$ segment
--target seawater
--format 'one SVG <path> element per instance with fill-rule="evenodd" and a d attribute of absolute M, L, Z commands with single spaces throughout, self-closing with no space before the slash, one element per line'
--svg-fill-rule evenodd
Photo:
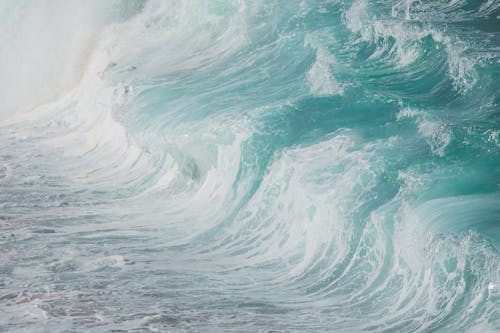
<path fill-rule="evenodd" d="M 0 4 L 0 332 L 496 332 L 500 331 L 500 3 L 494 0 L 413 1 L 365 0 L 175 0 L 124 1 L 3 0 Z"/>

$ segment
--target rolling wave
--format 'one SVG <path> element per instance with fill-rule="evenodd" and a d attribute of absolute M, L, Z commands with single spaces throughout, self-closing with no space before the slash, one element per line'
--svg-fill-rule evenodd
<path fill-rule="evenodd" d="M 5 1 L 0 4 L 0 101 L 0 309 L 0 331 L 33 332 L 199 332 L 494 332 L 500 329 L 499 294 L 500 143 L 499 139 L 500 3 L 493 1 L 327 1 L 319 0 L 285 1 L 201 0 L 169 1 Z"/>

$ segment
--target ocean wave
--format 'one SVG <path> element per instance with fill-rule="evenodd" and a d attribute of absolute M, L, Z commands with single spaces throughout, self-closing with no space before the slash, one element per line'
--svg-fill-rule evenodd
<path fill-rule="evenodd" d="M 499 329 L 499 219 L 498 64 L 498 4 L 494 1 L 272 1 L 113 1 L 5 1 L 0 4 L 0 101 L 0 290 L 0 331 L 168 331 L 253 332 L 257 331 L 420 332 L 492 332 Z"/>

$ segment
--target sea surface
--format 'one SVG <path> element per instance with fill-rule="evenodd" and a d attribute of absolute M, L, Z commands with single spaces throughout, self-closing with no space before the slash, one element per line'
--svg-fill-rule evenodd
<path fill-rule="evenodd" d="M 492 0 L 328 0 L 1 0 L 0 5 L 0 332 L 341 332 L 444 332 L 500 332 L 500 1 Z"/>

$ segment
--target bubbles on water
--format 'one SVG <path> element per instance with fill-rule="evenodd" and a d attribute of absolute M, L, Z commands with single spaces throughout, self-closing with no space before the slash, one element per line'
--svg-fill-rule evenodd
<path fill-rule="evenodd" d="M 448 58 L 449 74 L 453 81 L 454 87 L 459 91 L 466 92 L 472 88 L 477 82 L 477 74 L 475 70 L 476 61 L 464 55 L 466 48 L 458 41 L 452 41 L 448 39 L 445 42 Z"/>
<path fill-rule="evenodd" d="M 377 50 L 372 54 L 371 58 L 390 55 L 390 59 L 400 68 L 417 63 L 422 64 L 422 58 L 429 56 L 426 49 L 426 39 L 430 36 L 435 43 L 438 51 L 442 45 L 446 55 L 449 77 L 455 89 L 463 94 L 469 91 L 477 82 L 476 66 L 480 62 L 467 55 L 468 45 L 456 37 L 451 37 L 433 25 L 426 22 L 422 24 L 418 19 L 414 23 L 410 18 L 410 8 L 414 1 L 402 1 L 392 8 L 393 19 L 389 20 L 372 14 L 368 3 L 363 0 L 357 0 L 344 13 L 344 20 L 347 28 L 360 36 L 361 40 L 377 45 Z M 401 6 L 405 8 L 405 21 L 399 20 L 397 14 Z"/>
<path fill-rule="evenodd" d="M 420 134 L 426 141 L 431 149 L 432 153 L 441 157 L 445 155 L 445 150 L 452 140 L 452 132 L 449 126 L 444 122 L 440 120 L 432 118 L 428 113 L 409 108 L 404 108 L 396 114 L 397 121 L 406 118 L 411 118 L 416 119 L 417 127 Z"/>
<path fill-rule="evenodd" d="M 91 330 L 212 330 L 251 331 L 277 329 L 329 331 L 428 331 L 493 330 L 498 302 L 498 252 L 476 231 L 467 229 L 484 216 L 495 216 L 493 198 L 460 196 L 436 200 L 430 199 L 462 189 L 459 184 L 432 190 L 445 182 L 440 172 L 456 166 L 446 165 L 452 144 L 460 129 L 431 106 L 435 101 L 414 97 L 407 89 L 421 70 L 437 71 L 438 80 L 421 89 L 434 89 L 436 84 L 455 91 L 441 97 L 440 105 L 474 90 L 481 74 L 467 44 L 429 19 L 421 20 L 420 2 L 404 1 L 394 4 L 354 1 L 350 7 L 334 2 L 289 1 L 278 7 L 275 3 L 235 1 L 163 1 L 131 2 L 126 19 L 94 24 L 90 17 L 91 44 L 85 31 L 78 35 L 83 43 L 69 53 L 86 54 L 73 85 L 64 82 L 60 97 L 30 112 L 1 122 L 0 192 L 1 204 L 0 227 L 9 232 L 2 238 L 0 296 L 2 311 L 0 326 L 30 329 L 44 322 L 48 331 L 69 330 L 79 327 Z M 498 146 L 498 129 L 481 130 L 479 141 Z M 392 118 L 400 97 L 415 108 L 402 107 Z M 294 111 L 284 115 L 279 112 L 284 106 Z M 104 5 L 90 2 L 98 12 Z"/>
<path fill-rule="evenodd" d="M 353 32 L 359 32 L 364 33 L 366 25 L 369 24 L 370 18 L 368 14 L 368 3 L 364 0 L 358 0 L 354 1 L 350 8 L 344 13 L 344 17 L 347 27 Z"/>
<path fill-rule="evenodd" d="M 419 122 L 418 127 L 420 134 L 425 138 L 429 145 L 433 153 L 439 156 L 444 156 L 446 148 L 450 142 L 452 138 L 452 133 L 448 126 L 441 122 L 430 121 L 425 119 L 425 118 Z"/>
<path fill-rule="evenodd" d="M 309 82 L 311 91 L 314 95 L 323 96 L 342 94 L 342 88 L 335 78 L 331 68 L 336 64 L 335 57 L 322 48 L 318 48 L 315 62 L 307 73 L 307 77 Z"/>

